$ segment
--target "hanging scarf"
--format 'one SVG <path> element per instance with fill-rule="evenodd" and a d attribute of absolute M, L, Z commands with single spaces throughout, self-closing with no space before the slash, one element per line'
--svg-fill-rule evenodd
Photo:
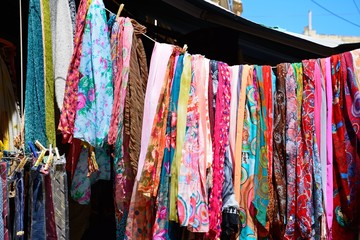
<path fill-rule="evenodd" d="M 267 126 L 266 127 L 267 119 L 267 100 L 265 96 L 264 80 L 263 75 L 262 66 L 255 66 L 256 78 L 257 85 L 254 85 L 255 89 L 255 92 L 259 92 L 256 96 L 257 105 L 259 110 L 258 113 L 257 126 L 258 124 L 256 140 L 256 158 L 254 170 L 254 199 L 252 202 L 256 210 L 256 214 L 257 226 L 259 237 L 265 237 L 269 234 L 266 228 L 267 225 L 266 212 L 269 201 L 268 186 L 268 153 L 267 146 L 268 144 L 266 136 Z M 269 88 L 265 90 L 269 93 Z"/>
<path fill-rule="evenodd" d="M 359 214 L 360 188 L 359 181 L 360 183 L 360 169 L 359 171 L 360 163 L 360 127 L 360 91 L 355 82 L 356 82 L 354 72 L 352 55 L 348 52 L 342 54 L 342 62 L 345 62 L 346 66 L 347 74 L 345 79 L 344 77 L 344 82 L 345 104 L 346 108 L 344 112 L 344 115 L 347 122 L 346 127 L 347 125 L 348 138 L 346 138 L 347 150 L 347 156 L 351 155 L 351 160 L 349 168 L 349 177 L 351 177 L 350 186 L 350 203 L 351 212 L 354 218 L 353 221 L 353 225 L 356 226 L 358 225 L 360 219 Z M 355 168 L 354 172 L 351 171 Z"/>
<path fill-rule="evenodd" d="M 133 27 L 129 18 L 117 18 L 112 28 L 111 42 L 112 60 L 114 60 L 112 69 L 114 78 L 113 81 L 115 87 L 114 92 L 114 103 L 112 108 L 112 112 L 108 138 L 109 144 L 115 144 L 114 157 L 114 175 L 115 173 L 114 190 L 115 216 L 117 229 L 117 239 L 121 239 L 123 236 L 126 228 L 121 224 L 123 219 L 127 214 L 129 208 L 134 182 L 134 173 L 131 168 L 130 162 L 128 156 L 128 151 L 124 151 L 128 142 L 124 134 L 124 119 L 125 97 L 126 95 L 129 72 L 130 58 L 131 43 L 132 45 Z"/>
<path fill-rule="evenodd" d="M 26 78 L 25 103 L 25 142 L 35 142 L 36 139 L 46 146 L 48 143 L 46 134 L 45 111 L 44 84 L 44 70 L 43 47 L 42 36 L 41 13 L 40 0 L 32 0 L 29 2 L 28 41 L 27 68 Z"/>
<path fill-rule="evenodd" d="M 174 158 L 173 162 L 171 166 L 171 172 L 170 195 L 170 207 L 169 220 L 178 222 L 177 204 L 178 190 L 178 183 L 180 166 L 182 154 L 182 149 L 184 145 L 186 127 L 187 107 L 188 100 L 189 96 L 191 79 L 191 56 L 187 54 L 184 58 L 184 66 L 183 71 L 181 77 L 181 83 L 178 103 L 177 116 L 176 142 L 176 146 Z"/>
<path fill-rule="evenodd" d="M 55 106 L 54 102 L 55 98 L 54 92 L 55 88 L 53 67 L 52 44 L 53 39 L 51 37 L 50 9 L 49 0 L 41 0 L 42 26 L 42 30 L 44 57 L 44 73 L 45 89 L 44 93 L 45 97 L 45 110 L 46 132 L 47 138 L 54 148 L 56 146 L 55 125 Z"/>
<path fill-rule="evenodd" d="M 285 66 L 286 75 L 285 79 L 286 91 L 286 134 L 285 138 L 286 144 L 286 160 L 287 182 L 287 215 L 288 219 L 285 232 L 285 238 L 290 239 L 294 237 L 295 231 L 295 227 L 296 199 L 296 183 L 297 147 L 297 143 L 296 141 L 300 133 L 298 124 L 299 124 L 297 111 L 299 107 L 298 102 L 296 97 L 297 86 L 295 74 L 293 67 L 291 64 L 286 63 Z"/>
<path fill-rule="evenodd" d="M 130 67 L 129 78 L 126 97 L 124 120 L 129 119 L 128 126 L 126 121 L 124 122 L 125 128 L 125 132 L 129 137 L 128 151 L 129 155 L 129 160 L 134 174 L 136 176 L 141 145 L 141 127 L 143 119 L 144 103 L 148 73 L 147 61 L 144 46 L 141 39 L 142 34 L 146 32 L 146 28 L 135 21 L 136 20 L 131 19 L 134 29 L 131 48 Z"/>
<path fill-rule="evenodd" d="M 343 75 L 346 71 L 342 65 L 341 59 L 341 55 L 333 55 L 331 58 L 331 73 L 333 95 L 332 128 L 332 132 L 334 155 L 333 162 L 334 160 L 333 169 L 333 191 L 334 195 L 333 208 L 334 213 L 332 234 L 334 239 L 338 239 L 342 238 L 346 239 L 350 239 L 354 238 L 354 233 L 349 228 L 351 221 L 351 212 L 348 204 L 348 200 L 350 197 L 350 189 L 348 177 L 348 172 L 349 166 L 347 161 L 347 157 L 345 137 L 346 134 L 345 123 L 342 110 L 344 105 L 344 84 Z"/>
<path fill-rule="evenodd" d="M 297 212 L 296 219 L 300 232 L 299 234 L 304 238 L 309 238 L 315 235 L 320 237 L 320 224 L 319 219 L 323 213 L 322 206 L 321 181 L 321 174 L 319 161 L 319 157 L 317 149 L 315 128 L 314 121 L 314 80 L 315 60 L 311 60 L 309 61 L 303 61 L 304 75 L 304 86 L 302 116 L 302 128 L 303 140 L 299 148 L 303 157 L 296 159 L 298 160 L 297 165 L 299 168 L 297 171 L 298 177 L 297 184 Z"/>
<path fill-rule="evenodd" d="M 285 65 L 279 64 L 277 67 L 276 90 L 274 98 L 274 115 L 273 138 L 273 166 L 274 198 L 274 219 L 272 229 L 272 236 L 276 239 L 282 239 L 284 235 L 286 219 L 286 172 L 285 137 L 286 105 L 285 77 L 286 77 Z"/>
<path fill-rule="evenodd" d="M 204 88 L 206 77 L 201 73 L 204 69 L 203 62 L 204 64 L 203 57 L 198 55 L 192 56 L 192 76 L 189 96 L 187 110 L 185 139 L 182 152 L 182 158 L 180 164 L 178 182 L 178 199 L 177 204 L 179 220 L 179 224 L 186 227 L 193 232 L 208 232 L 209 226 L 206 186 L 206 161 L 204 148 L 205 144 L 205 136 L 200 125 L 200 121 L 207 115 L 200 113 L 199 105 L 205 106 Z"/>
<path fill-rule="evenodd" d="M 159 192 L 157 198 L 157 208 L 155 220 L 152 230 L 153 230 L 153 238 L 160 238 L 169 239 L 169 232 L 170 228 L 169 219 L 169 209 L 170 205 L 169 198 L 170 176 L 170 167 L 172 163 L 174 157 L 176 145 L 176 133 L 177 113 L 179 94 L 181 83 L 181 76 L 183 69 L 184 64 L 183 60 L 185 55 L 180 55 L 178 58 L 173 81 L 171 89 L 171 94 L 170 99 L 168 116 L 166 134 L 166 144 L 164 152 L 164 158 L 162 162 L 162 167 L 161 172 Z"/>
<path fill-rule="evenodd" d="M 62 132 L 63 136 L 63 143 L 71 143 L 72 141 L 74 130 L 74 125 L 76 113 L 78 92 L 78 86 L 80 79 L 82 76 L 79 70 L 80 63 L 80 59 L 82 54 L 82 47 L 83 35 L 85 27 L 85 21 L 88 8 L 92 0 L 81 0 L 76 18 L 76 31 L 74 41 L 74 49 L 66 81 L 64 99 L 58 129 Z"/>
<path fill-rule="evenodd" d="M 239 98 L 239 103 L 237 111 L 237 119 L 236 142 L 236 149 L 234 162 L 235 166 L 234 165 L 235 170 L 234 177 L 234 186 L 235 198 L 240 205 L 241 199 L 241 184 L 243 183 L 242 174 L 242 147 L 243 141 L 242 139 L 243 135 L 245 112 L 246 88 L 247 88 L 248 80 L 247 80 L 249 73 L 252 69 L 247 65 L 242 66 L 241 79 L 241 84 Z M 240 208 L 240 216 L 247 217 L 243 214 L 246 214 L 243 209 Z M 240 76 L 240 71 L 239 74 Z"/>
<path fill-rule="evenodd" d="M 165 80 L 159 97 L 159 101 L 154 121 L 152 125 L 152 129 L 149 144 L 141 177 L 139 183 L 138 187 L 138 191 L 142 192 L 145 196 L 150 197 L 156 197 L 160 178 L 161 167 L 164 154 L 164 150 L 166 145 L 166 134 L 167 118 L 169 107 L 170 96 L 170 92 L 172 81 L 174 74 L 174 68 L 176 52 L 173 52 L 169 60 L 165 76 Z"/>
<path fill-rule="evenodd" d="M 166 44 L 155 43 L 151 59 L 149 76 L 146 90 L 145 103 L 144 107 L 142 128 L 141 145 L 140 155 L 138 163 L 138 167 L 137 171 L 136 180 L 139 181 L 141 176 L 146 155 L 150 139 L 152 126 L 151 124 L 154 120 L 156 112 L 156 109 L 163 84 L 165 77 L 167 66 L 167 64 L 174 47 L 172 45 Z"/>
<path fill-rule="evenodd" d="M 129 44 L 125 47 L 124 43 L 130 44 L 124 37 L 125 32 L 124 27 L 125 18 L 120 17 L 114 20 L 116 21 L 112 25 L 110 42 L 111 48 L 111 52 L 112 68 L 114 91 L 114 96 L 112 112 L 110 121 L 110 125 L 108 135 L 108 141 L 109 145 L 114 145 L 117 137 L 119 121 L 120 113 L 120 103 L 121 105 L 120 97 L 120 93 L 124 90 L 121 88 L 122 76 L 123 78 L 122 70 L 124 62 L 128 63 L 122 54 L 122 49 L 125 48 L 125 58 L 128 54 L 129 48 Z M 126 67 L 124 73 L 127 69 Z"/>
<path fill-rule="evenodd" d="M 110 41 L 108 33 L 108 27 L 106 19 L 106 15 L 103 2 L 102 0 L 93 0 L 89 8 L 86 18 L 86 23 L 83 38 L 82 52 L 79 70 L 82 76 L 78 84 L 78 92 L 74 137 L 89 143 L 92 147 L 102 147 L 107 140 L 109 126 L 113 101 L 112 66 L 110 49 Z"/>
<path fill-rule="evenodd" d="M 213 186 L 210 194 L 209 205 L 209 220 L 210 224 L 209 237 L 219 238 L 221 231 L 221 209 L 222 205 L 221 201 L 222 185 L 224 174 L 223 170 L 225 157 L 225 150 L 229 143 L 230 107 L 231 94 L 230 77 L 228 66 L 224 63 L 219 63 L 219 83 L 216 101 L 215 123 L 214 130 L 214 158 L 212 167 L 213 171 Z"/>
<path fill-rule="evenodd" d="M 266 229 L 270 234 L 270 228 L 272 224 L 274 211 L 274 194 L 273 177 L 272 179 L 273 173 L 273 98 L 275 90 L 273 86 L 273 82 L 275 82 L 275 77 L 270 66 L 262 66 L 262 74 L 264 81 L 264 93 L 266 101 L 266 107 L 265 105 L 267 115 L 266 124 L 266 128 L 265 137 L 267 144 L 268 173 L 268 179 L 267 177 L 268 185 L 268 190 L 269 202 L 266 213 L 267 213 L 267 220 Z"/>
<path fill-rule="evenodd" d="M 332 127 L 332 117 L 333 97 L 331 73 L 331 64 L 330 57 L 325 60 L 326 87 L 327 109 L 327 116 L 326 135 L 327 147 L 326 145 L 327 153 L 326 165 L 327 164 L 326 170 L 327 174 L 326 179 L 327 179 L 326 186 L 326 206 L 327 232 L 328 240 L 332 240 L 332 233 L 333 211 L 333 150 Z"/>
<path fill-rule="evenodd" d="M 242 162 L 241 185 L 240 215 L 242 227 L 240 239 L 257 239 L 257 232 L 255 222 L 254 223 L 255 213 L 250 209 L 254 196 L 254 178 L 256 146 L 257 138 L 256 140 L 258 117 L 258 106 L 257 102 L 258 94 L 256 84 L 256 73 L 251 66 L 247 76 L 245 112 L 242 142 Z"/>
<path fill-rule="evenodd" d="M 143 167 L 147 149 L 150 139 L 152 126 L 148 123 L 154 121 L 160 93 L 164 82 L 167 67 L 170 56 L 173 52 L 173 45 L 156 43 L 154 47 L 150 65 L 150 69 L 146 93 L 142 127 L 141 148 L 137 172 L 138 175 L 135 180 L 132 193 L 127 219 L 123 219 L 126 223 L 125 239 L 150 239 L 152 235 L 151 226 L 154 220 L 153 203 L 153 198 L 146 198 L 142 192 L 138 191 L 138 182 L 140 179 Z"/>

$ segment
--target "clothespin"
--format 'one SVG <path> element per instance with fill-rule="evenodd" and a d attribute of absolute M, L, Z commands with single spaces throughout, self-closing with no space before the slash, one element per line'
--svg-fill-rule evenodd
<path fill-rule="evenodd" d="M 46 151 L 47 150 L 42 150 L 36 161 L 34 165 L 35 167 L 39 166 L 39 165 L 42 161 L 45 155 Z"/>
<path fill-rule="evenodd" d="M 55 149 L 55 153 L 57 160 L 60 160 L 61 159 L 58 148 L 56 146 Z"/>
<path fill-rule="evenodd" d="M 116 17 L 116 19 L 119 17 L 124 7 L 124 4 L 120 4 Z"/>
<path fill-rule="evenodd" d="M 50 143 L 49 150 L 49 154 L 48 159 L 46 163 L 44 168 L 40 171 L 43 172 L 44 174 L 48 174 L 48 170 L 52 164 L 54 156 L 52 149 L 52 145 Z"/>
<path fill-rule="evenodd" d="M 32 152 L 35 158 L 39 157 L 38 156 L 37 152 L 35 148 L 35 147 L 31 141 L 29 141 L 28 144 L 30 148 L 30 149 Z"/>
<path fill-rule="evenodd" d="M 18 172 L 20 172 L 24 167 L 28 159 L 27 157 L 24 157 L 20 162 L 15 171 Z"/>
<path fill-rule="evenodd" d="M 186 52 L 188 48 L 187 44 L 184 44 L 183 49 L 184 52 Z"/>
<path fill-rule="evenodd" d="M 43 151 L 46 150 L 44 151 L 48 150 L 37 140 L 36 139 L 35 144 L 39 149 L 39 150 Z"/>

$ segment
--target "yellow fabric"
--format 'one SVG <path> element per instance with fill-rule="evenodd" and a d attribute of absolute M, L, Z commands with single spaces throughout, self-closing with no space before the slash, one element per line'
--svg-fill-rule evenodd
<path fill-rule="evenodd" d="M 51 37 L 52 35 L 51 31 L 50 14 L 50 9 L 49 0 L 41 0 L 41 8 L 43 40 L 44 60 L 44 82 L 45 96 L 44 94 L 45 100 L 45 107 L 46 115 L 45 113 L 46 125 L 46 133 L 49 143 L 56 147 L 55 121 L 55 111 L 54 107 L 55 105 L 54 100 L 55 102 L 54 92 L 55 86 L 53 70 L 52 47 L 52 41 Z"/>
<path fill-rule="evenodd" d="M 192 75 L 191 64 L 191 56 L 187 54 L 184 58 L 184 66 L 181 78 L 181 85 L 179 95 L 177 117 L 177 125 L 176 146 L 175 153 L 171 168 L 171 176 L 170 199 L 170 205 L 169 220 L 174 221 L 178 221 L 177 207 L 176 207 L 178 191 L 178 176 L 180 163 L 182 156 L 182 149 L 184 144 L 185 136 L 186 124 L 187 110 L 190 88 L 191 79 Z"/>
<path fill-rule="evenodd" d="M 234 187 L 235 197 L 238 203 L 240 203 L 240 193 L 242 162 L 242 143 L 244 120 L 245 109 L 246 91 L 248 80 L 249 74 L 253 71 L 253 67 L 248 65 L 244 65 L 242 71 L 242 75 L 240 95 L 239 99 L 237 124 L 236 135 L 235 149 L 234 174 Z"/>

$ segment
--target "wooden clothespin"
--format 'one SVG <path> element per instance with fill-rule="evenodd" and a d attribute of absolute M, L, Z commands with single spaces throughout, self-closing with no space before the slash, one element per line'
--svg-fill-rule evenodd
<path fill-rule="evenodd" d="M 120 4 L 116 17 L 116 19 L 119 17 L 124 7 L 124 4 Z"/>

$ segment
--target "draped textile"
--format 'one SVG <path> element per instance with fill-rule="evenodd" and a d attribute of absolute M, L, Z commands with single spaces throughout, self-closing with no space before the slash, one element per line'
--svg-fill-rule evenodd
<path fill-rule="evenodd" d="M 171 177 L 170 172 L 170 167 L 172 164 L 175 152 L 176 146 L 176 142 L 177 110 L 178 106 L 179 94 L 181 83 L 181 77 L 183 69 L 184 63 L 184 55 L 180 55 L 178 58 L 175 70 L 174 77 L 171 89 L 171 93 L 169 107 L 167 124 L 166 135 L 166 144 L 164 152 L 164 158 L 162 164 L 159 191 L 157 198 L 157 208 L 154 225 L 153 226 L 153 238 L 157 237 L 161 238 L 169 239 L 170 224 L 169 221 L 169 210 L 170 206 L 169 197 L 170 181 Z"/>
<path fill-rule="evenodd" d="M 74 39 L 74 49 L 67 76 L 66 81 L 65 89 L 65 93 L 60 118 L 58 129 L 62 132 L 63 138 L 63 143 L 71 143 L 73 138 L 74 128 L 74 124 L 76 115 L 78 88 L 79 81 L 82 76 L 79 70 L 80 64 L 80 59 L 82 54 L 82 50 L 83 32 L 84 34 L 86 16 L 88 8 L 92 0 L 81 0 L 76 18 L 76 31 Z"/>
<path fill-rule="evenodd" d="M 74 126 L 74 137 L 82 140 L 94 147 L 102 147 L 107 141 L 108 133 L 113 102 L 112 64 L 110 50 L 110 41 L 108 33 L 108 28 L 103 0 L 92 0 L 86 17 L 86 21 L 83 38 L 82 51 L 80 62 L 79 70 L 82 76 L 78 84 L 78 89 L 76 115 Z"/>
<path fill-rule="evenodd" d="M 252 203 L 256 211 L 257 228 L 259 233 L 259 237 L 266 236 L 268 235 L 267 226 L 267 207 L 269 203 L 268 182 L 268 151 L 267 144 L 268 146 L 267 137 L 267 119 L 268 115 L 267 108 L 267 98 L 265 97 L 265 81 L 263 75 L 263 70 L 261 66 L 255 66 L 256 77 L 256 81 L 257 85 L 254 85 L 257 95 L 255 95 L 258 107 L 258 112 L 257 127 L 258 125 L 256 136 L 256 156 L 254 170 L 254 199 Z M 267 88 L 266 90 L 268 92 L 269 92 Z"/>
<path fill-rule="evenodd" d="M 257 231 L 254 219 L 254 213 L 250 207 L 254 197 L 254 177 L 255 160 L 257 136 L 258 106 L 257 102 L 258 92 L 256 92 L 256 73 L 251 65 L 246 80 L 247 81 L 246 88 L 246 95 L 245 110 L 242 146 L 242 158 L 241 189 L 240 210 L 240 218 L 242 227 L 240 239 L 257 239 Z"/>
<path fill-rule="evenodd" d="M 221 232 L 221 223 L 222 217 L 221 213 L 222 202 L 221 204 L 222 185 L 224 177 L 223 169 L 225 157 L 225 152 L 226 148 L 229 144 L 230 111 L 231 88 L 230 79 L 230 73 L 227 64 L 219 62 L 219 84 L 216 99 L 215 125 L 214 128 L 214 141 L 213 146 L 214 152 L 214 156 L 212 168 L 213 172 L 213 184 L 210 195 L 209 202 L 209 225 L 210 223 L 209 235 L 218 238 Z"/>
<path fill-rule="evenodd" d="M 209 228 L 209 224 L 206 185 L 206 168 L 205 143 L 206 135 L 203 134 L 201 120 L 206 117 L 206 114 L 201 114 L 200 109 L 200 103 L 203 107 L 206 104 L 205 97 L 203 97 L 205 82 L 207 80 L 202 73 L 204 61 L 203 56 L 196 55 L 192 57 L 192 76 L 187 107 L 186 128 L 184 143 L 182 151 L 182 156 L 180 164 L 178 182 L 178 199 L 177 204 L 179 220 L 179 224 L 186 227 L 193 232 L 208 232 Z"/>
<path fill-rule="evenodd" d="M 286 129 L 285 125 L 286 119 L 286 102 L 285 81 L 286 73 L 284 64 L 278 64 L 277 67 L 276 90 L 274 98 L 274 115 L 273 138 L 273 172 L 274 194 L 274 217 L 272 229 L 273 238 L 282 239 L 285 231 L 284 224 L 286 221 L 286 174 L 286 158 L 285 133 Z"/>
<path fill-rule="evenodd" d="M 45 90 L 44 83 L 44 64 L 42 31 L 41 16 L 41 9 L 40 0 L 31 0 L 29 4 L 28 31 L 29 31 L 28 37 L 27 70 L 26 74 L 25 103 L 25 112 L 24 116 L 25 120 L 25 142 L 35 142 L 36 139 L 42 143 L 42 144 L 47 145 L 46 127 L 45 118 L 45 99 L 44 94 Z"/>
<path fill-rule="evenodd" d="M 183 71 L 181 77 L 181 83 L 179 95 L 177 114 L 176 142 L 175 154 L 171 168 L 170 196 L 170 206 L 169 219 L 172 221 L 178 221 L 177 205 L 178 197 L 178 184 L 180 175 L 179 174 L 180 166 L 182 155 L 182 149 L 184 144 L 186 127 L 187 105 L 188 102 L 191 83 L 191 55 L 186 54 L 184 58 L 184 66 Z"/>

